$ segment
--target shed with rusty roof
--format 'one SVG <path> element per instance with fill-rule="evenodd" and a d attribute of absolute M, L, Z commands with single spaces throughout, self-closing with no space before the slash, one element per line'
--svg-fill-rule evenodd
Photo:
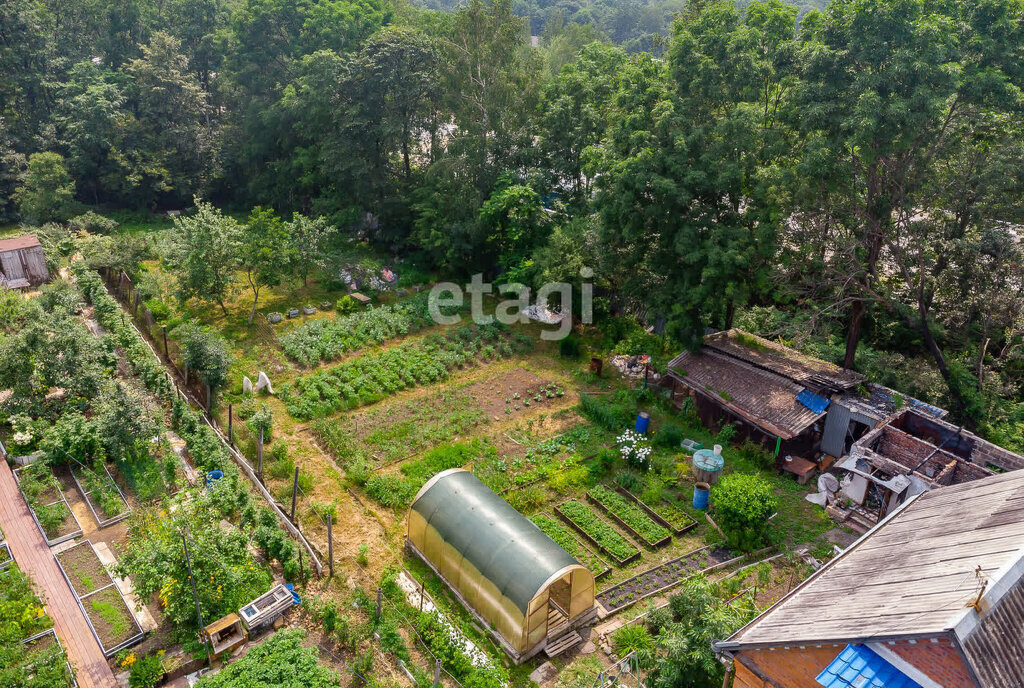
<path fill-rule="evenodd" d="M 15 289 L 38 285 L 48 281 L 50 277 L 42 247 L 37 237 L 32 234 L 0 240 L 0 286 Z"/>

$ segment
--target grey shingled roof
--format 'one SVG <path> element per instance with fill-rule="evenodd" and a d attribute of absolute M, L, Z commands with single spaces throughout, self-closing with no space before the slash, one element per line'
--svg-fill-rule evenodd
<path fill-rule="evenodd" d="M 788 595 L 725 642 L 716 644 L 720 649 L 739 650 L 745 647 L 766 647 L 833 642 L 864 642 L 889 638 L 947 632 L 978 613 L 966 605 L 978 597 L 982 583 L 975 574 L 978 566 L 987 579 L 986 595 L 1004 594 L 1008 583 L 1020 587 L 1014 567 L 1020 568 L 1024 552 L 1024 471 L 1015 471 L 925 493 L 886 519 Z M 977 640 L 974 651 L 984 653 L 984 638 Z"/>
<path fill-rule="evenodd" d="M 470 472 L 457 469 L 440 474 L 421 493 L 411 507 L 436 529 L 446 543 L 452 546 L 489 580 L 525 614 L 529 604 L 552 575 L 578 562 L 535 525 L 486 486 Z"/>
<path fill-rule="evenodd" d="M 864 380 L 864 376 L 853 371 L 845 370 L 835 364 L 803 354 L 793 349 L 735 328 L 727 331 L 718 332 L 705 336 L 704 346 L 788 378 L 801 385 L 812 387 L 819 386 L 849 389 Z M 741 341 L 741 336 L 744 341 L 755 343 L 753 347 Z"/>

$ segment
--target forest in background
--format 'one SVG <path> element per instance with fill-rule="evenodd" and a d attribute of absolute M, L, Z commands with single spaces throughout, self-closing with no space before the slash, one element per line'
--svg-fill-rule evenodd
<path fill-rule="evenodd" d="M 553 279 L 579 283 L 581 266 L 595 268 L 600 311 L 643 311 L 665 331 L 667 346 L 696 346 L 705 327 L 741 326 L 860 370 L 911 395 L 951 408 L 956 419 L 1011 447 L 1024 448 L 1024 304 L 1021 251 L 1024 78 L 1024 11 L 1019 0 L 988 0 L 970 4 L 913 0 L 835 0 L 822 12 L 770 0 L 746 5 L 698 0 L 679 6 L 525 6 L 505 0 L 473 0 L 445 12 L 377 0 L 3 0 L 0 10 L 0 208 L 3 222 L 62 223 L 86 211 L 146 213 L 192 207 L 198 197 L 231 211 L 321 216 L 339 232 L 449 277 L 478 273 L 536 285 Z"/>

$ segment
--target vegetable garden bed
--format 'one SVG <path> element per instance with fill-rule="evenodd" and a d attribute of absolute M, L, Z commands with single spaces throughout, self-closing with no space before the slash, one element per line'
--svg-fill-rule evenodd
<path fill-rule="evenodd" d="M 8 545 L 5 543 L 0 543 L 0 571 L 4 570 L 13 563 L 13 556 Z"/>
<path fill-rule="evenodd" d="M 78 489 L 82 494 L 100 528 L 106 527 L 126 519 L 131 514 L 131 508 L 120 489 L 110 474 L 108 469 L 104 465 L 102 474 L 98 474 L 94 471 L 89 469 L 83 469 L 80 477 L 78 472 L 72 467 L 71 474 Z"/>
<path fill-rule="evenodd" d="M 545 514 L 538 514 L 529 518 L 542 532 L 548 535 L 551 539 L 592 573 L 595 581 L 604 577 L 612 571 L 612 567 L 603 560 L 559 521 L 552 517 Z"/>
<path fill-rule="evenodd" d="M 697 527 L 698 523 L 688 514 L 675 506 L 662 499 L 660 503 L 652 505 L 644 502 L 639 496 L 633 494 L 621 486 L 616 486 L 617 491 L 626 498 L 633 502 L 653 520 L 669 530 L 673 535 L 679 536 Z"/>
<path fill-rule="evenodd" d="M 599 518 L 597 514 L 586 504 L 574 500 L 570 500 L 553 507 L 556 514 L 577 532 L 583 536 L 585 540 L 607 555 L 619 566 L 623 566 L 640 558 L 641 551 L 619 534 L 614 527 Z"/>
<path fill-rule="evenodd" d="M 58 554 L 55 558 L 66 581 L 72 589 L 93 633 L 107 657 L 142 640 L 144 634 L 122 594 L 103 566 L 91 542 L 86 540 Z"/>
<path fill-rule="evenodd" d="M 645 598 L 659 594 L 677 585 L 681 582 L 699 573 L 705 573 L 722 568 L 744 557 L 735 557 L 720 543 L 701 548 L 642 572 L 599 593 L 597 597 L 598 602 L 610 613 L 619 611 Z"/>
<path fill-rule="evenodd" d="M 453 370 L 479 361 L 511 356 L 518 349 L 530 345 L 530 338 L 520 333 L 511 333 L 502 326 L 492 324 L 483 326 L 467 325 L 444 335 L 430 335 L 422 339 L 349 360 L 298 378 L 282 386 L 281 398 L 291 416 L 300 420 L 308 420 L 329 415 L 341 409 L 352 409 L 377 402 L 402 390 L 438 382 L 447 378 Z"/>
<path fill-rule="evenodd" d="M 38 462 L 18 469 L 14 472 L 15 478 L 37 525 L 48 545 L 53 546 L 78 537 L 82 535 L 82 528 L 73 513 L 50 467 L 46 464 Z"/>
<path fill-rule="evenodd" d="M 652 549 L 667 545 L 671 540 L 671 533 L 667 528 L 651 519 L 648 514 L 616 492 L 603 485 L 597 485 L 587 493 L 586 498 L 602 512 L 609 517 L 624 530 L 639 541 Z"/>

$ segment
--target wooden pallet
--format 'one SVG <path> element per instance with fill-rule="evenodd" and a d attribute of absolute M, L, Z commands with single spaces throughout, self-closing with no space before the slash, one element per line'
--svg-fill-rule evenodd
<path fill-rule="evenodd" d="M 553 658 L 573 648 L 582 642 L 582 636 L 576 631 L 572 631 L 553 642 L 545 647 L 545 653 L 549 658 Z"/>

